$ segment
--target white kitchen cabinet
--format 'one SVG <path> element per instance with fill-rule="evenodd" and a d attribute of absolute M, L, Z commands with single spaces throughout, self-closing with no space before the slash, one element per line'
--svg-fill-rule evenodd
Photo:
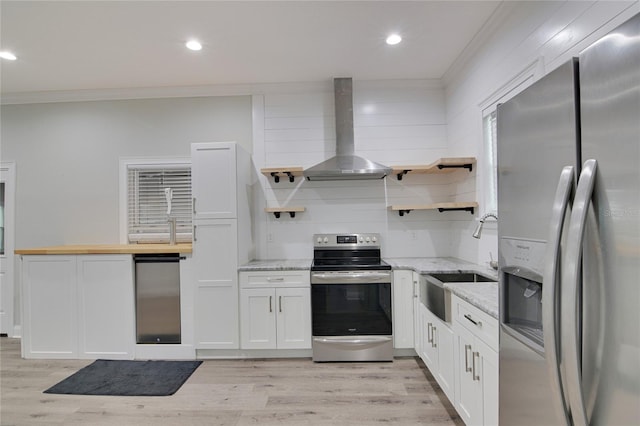
<path fill-rule="evenodd" d="M 237 266 L 250 260 L 253 247 L 251 232 L 250 206 L 252 177 L 250 156 L 234 142 L 196 143 L 191 145 L 192 164 L 193 222 L 193 278 L 195 282 L 194 321 L 195 349 L 239 349 L 239 294 Z"/>
<path fill-rule="evenodd" d="M 393 273 L 393 307 L 392 311 L 393 319 L 393 330 L 394 348 L 414 348 L 414 300 L 415 290 L 413 280 L 413 272 L 408 270 L 395 270 Z"/>
<path fill-rule="evenodd" d="M 416 272 L 412 272 L 413 298 L 413 319 L 414 339 L 413 337 L 414 346 L 413 346 L 417 354 L 420 354 L 422 347 L 422 332 L 420 312 L 421 303 L 420 302 L 420 290 L 419 279 L 420 275 Z"/>
<path fill-rule="evenodd" d="M 453 324 L 455 336 L 456 387 L 455 404 L 457 410 L 466 425 L 493 425 L 498 424 L 498 359 L 497 320 L 456 296 L 452 296 Z"/>
<path fill-rule="evenodd" d="M 23 325 L 22 353 L 25 358 L 87 358 L 130 359 L 134 358 L 135 328 L 133 265 L 131 255 L 26 255 L 22 257 Z"/>
<path fill-rule="evenodd" d="M 449 325 L 437 317 L 423 305 L 420 303 L 421 331 L 421 350 L 419 354 L 442 389 L 450 400 L 454 399 L 455 374 L 454 371 L 454 337 L 453 331 Z"/>
<path fill-rule="evenodd" d="M 311 309 L 309 271 L 278 271 L 276 272 L 240 272 L 240 301 L 241 349 L 311 349 Z"/>

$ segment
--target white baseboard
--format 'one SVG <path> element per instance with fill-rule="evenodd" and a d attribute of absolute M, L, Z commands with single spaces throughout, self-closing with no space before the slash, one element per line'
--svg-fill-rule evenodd
<path fill-rule="evenodd" d="M 192 360 L 196 358 L 195 348 L 191 345 L 158 344 L 135 344 L 135 359 L 154 360 Z"/>

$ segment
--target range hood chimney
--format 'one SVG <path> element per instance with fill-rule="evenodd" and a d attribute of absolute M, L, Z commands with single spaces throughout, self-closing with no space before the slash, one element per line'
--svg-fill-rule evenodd
<path fill-rule="evenodd" d="M 335 78 L 334 83 L 336 134 L 336 152 L 335 156 L 303 171 L 304 177 L 310 181 L 349 180 L 380 179 L 391 173 L 391 169 L 385 166 L 354 155 L 353 103 L 352 94 L 352 78 Z"/>

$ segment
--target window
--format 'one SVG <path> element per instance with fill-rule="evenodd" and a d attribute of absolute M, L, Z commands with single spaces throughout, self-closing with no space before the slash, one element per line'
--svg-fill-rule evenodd
<path fill-rule="evenodd" d="M 485 188 L 484 198 L 485 212 L 497 212 L 497 113 L 495 110 L 483 118 L 484 161 L 486 165 L 485 169 L 487 174 L 484 180 Z"/>
<path fill-rule="evenodd" d="M 126 238 L 129 243 L 157 243 L 169 241 L 168 205 L 170 201 L 171 207 L 170 215 L 176 218 L 177 242 L 191 242 L 192 234 L 192 213 L 191 176 L 191 167 L 190 163 L 179 162 L 175 163 L 151 162 L 140 163 L 127 163 L 123 166 L 126 170 Z"/>

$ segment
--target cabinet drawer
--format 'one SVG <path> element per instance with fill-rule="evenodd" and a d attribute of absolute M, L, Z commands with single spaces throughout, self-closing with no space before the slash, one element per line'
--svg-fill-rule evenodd
<path fill-rule="evenodd" d="M 309 271 L 261 271 L 257 272 L 240 272 L 239 276 L 240 288 L 255 288 L 268 287 L 272 288 L 281 287 L 306 287 L 310 286 L 310 275 Z"/>
<path fill-rule="evenodd" d="M 498 351 L 498 321 L 494 318 L 476 307 L 454 295 L 453 300 L 453 320 L 471 332 L 477 337 L 483 341 L 494 350 Z"/>

